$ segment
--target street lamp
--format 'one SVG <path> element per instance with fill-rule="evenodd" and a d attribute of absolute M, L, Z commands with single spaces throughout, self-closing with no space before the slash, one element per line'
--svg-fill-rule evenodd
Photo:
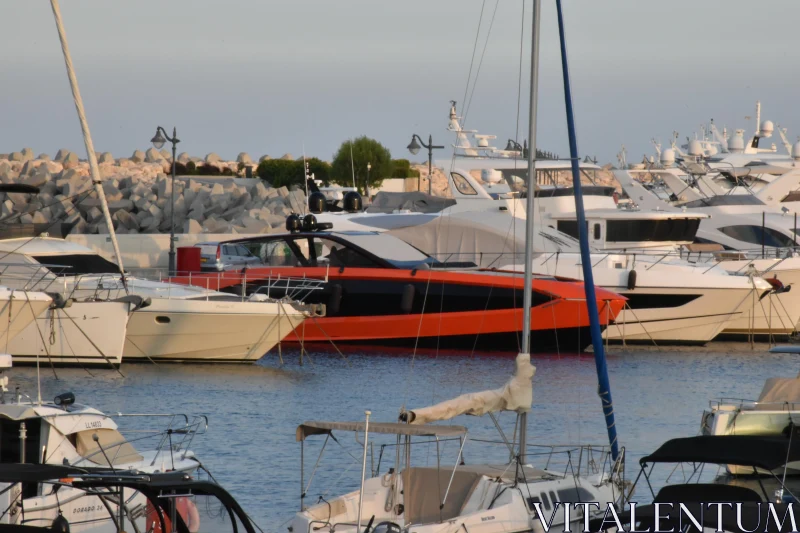
<path fill-rule="evenodd" d="M 371 164 L 369 161 L 366 166 L 367 172 L 367 180 L 365 185 L 365 189 L 366 195 L 369 200 L 370 197 L 370 189 L 369 185 L 370 181 L 370 176 Z"/>
<path fill-rule="evenodd" d="M 432 194 L 432 154 L 433 149 L 443 149 L 444 146 L 433 145 L 431 134 L 429 137 L 428 144 L 425 144 L 421 138 L 417 134 L 413 134 L 411 142 L 407 148 L 412 155 L 416 155 L 422 147 L 426 148 L 428 152 L 429 181 L 428 194 Z M 421 190 L 421 176 L 418 180 L 418 190 Z"/>
<path fill-rule="evenodd" d="M 155 135 L 150 141 L 158 151 L 164 146 L 165 142 L 170 142 L 172 145 L 172 161 L 171 184 L 171 213 L 170 236 L 170 245 L 168 257 L 169 263 L 168 267 L 170 277 L 175 275 L 175 223 L 174 209 L 175 201 L 175 186 L 176 164 L 176 146 L 180 141 L 176 135 L 176 128 L 173 128 L 173 133 L 171 138 L 162 127 L 158 126 Z"/>

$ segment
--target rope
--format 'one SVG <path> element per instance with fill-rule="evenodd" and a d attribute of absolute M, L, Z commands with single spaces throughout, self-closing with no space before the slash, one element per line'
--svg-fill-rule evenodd
<path fill-rule="evenodd" d="M 96 156 L 77 81 L 74 70 L 63 24 L 58 0 L 50 0 L 58 32 L 74 102 L 80 123 L 90 169 L 93 184 L 101 203 L 102 212 L 106 221 L 123 283 L 127 293 L 127 286 L 121 254 L 114 230 L 113 224 L 103 189 Z"/>

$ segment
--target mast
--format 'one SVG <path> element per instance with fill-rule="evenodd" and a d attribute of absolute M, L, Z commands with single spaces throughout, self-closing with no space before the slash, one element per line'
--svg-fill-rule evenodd
<path fill-rule="evenodd" d="M 590 322 L 590 329 L 599 384 L 598 391 L 602 403 L 613 460 L 616 461 L 618 456 L 618 444 L 611 393 L 605 356 L 599 321 L 599 316 L 594 283 L 580 179 L 579 160 L 567 58 L 561 0 L 556 1 L 565 101 L 575 202 L 585 294 Z"/>
<path fill-rule="evenodd" d="M 536 133 L 538 90 L 538 72 L 541 0 L 533 0 L 532 29 L 531 72 L 529 118 L 529 127 L 528 131 L 529 145 L 527 158 L 528 168 L 526 206 L 524 291 L 521 353 L 530 357 L 531 308 L 532 302 L 532 274 L 534 223 L 534 193 L 536 185 L 535 159 L 536 155 Z M 525 464 L 527 437 L 527 416 L 529 408 L 520 411 L 520 444 L 519 459 L 521 463 Z"/>
<path fill-rule="evenodd" d="M 74 71 L 59 7 L 58 0 L 50 0 L 51 6 L 55 19 L 67 71 L 69 81 L 80 123 L 90 169 L 91 178 L 97 195 L 101 203 L 101 208 L 107 225 L 123 284 L 127 293 L 127 286 L 122 259 L 113 224 L 104 192 L 94 149 L 76 77 Z"/>

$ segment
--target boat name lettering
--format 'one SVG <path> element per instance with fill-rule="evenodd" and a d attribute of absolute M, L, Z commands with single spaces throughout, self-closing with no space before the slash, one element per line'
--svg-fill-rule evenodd
<path fill-rule="evenodd" d="M 90 422 L 85 422 L 85 427 L 88 428 L 101 428 L 102 426 L 102 422 L 100 421 L 94 421 Z"/>
<path fill-rule="evenodd" d="M 481 521 L 487 521 L 494 520 L 495 518 L 495 516 L 487 516 L 485 517 L 481 517 Z"/>
<path fill-rule="evenodd" d="M 95 505 L 91 505 L 93 506 L 81 507 L 77 507 L 73 510 L 73 514 L 91 512 L 96 510 L 99 508 Z"/>

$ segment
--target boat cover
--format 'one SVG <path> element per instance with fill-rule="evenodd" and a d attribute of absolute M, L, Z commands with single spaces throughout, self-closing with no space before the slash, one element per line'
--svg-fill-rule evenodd
<path fill-rule="evenodd" d="M 521 412 L 530 410 L 533 398 L 532 381 L 536 369 L 530 362 L 530 355 L 519 353 L 515 361 L 516 368 L 514 374 L 503 387 L 497 389 L 465 394 L 432 406 L 411 410 L 406 415 L 411 424 L 424 424 L 435 421 L 448 420 L 463 414 L 479 416 L 489 413 L 501 411 L 516 411 Z"/>
<path fill-rule="evenodd" d="M 794 378 L 770 378 L 766 380 L 764 386 L 758 399 L 758 403 L 754 408 L 758 410 L 772 410 L 776 409 L 775 403 L 796 403 L 800 404 L 800 377 Z"/>
<path fill-rule="evenodd" d="M 430 437 L 458 437 L 466 434 L 467 430 L 462 426 L 434 426 L 412 425 L 401 423 L 394 423 L 370 422 L 369 427 L 369 433 Z M 363 432 L 365 428 L 365 421 L 306 421 L 296 429 L 296 441 L 303 441 L 309 436 L 321 434 L 329 434 L 333 431 L 352 431 Z"/>
<path fill-rule="evenodd" d="M 524 240 L 525 220 L 498 212 L 475 212 L 442 216 L 424 224 L 390 230 L 389 234 L 399 238 L 427 254 L 441 261 L 471 261 L 480 267 L 500 267 L 511 264 L 524 264 Z"/>
<path fill-rule="evenodd" d="M 391 213 L 396 210 L 408 210 L 413 212 L 430 213 L 436 213 L 448 207 L 456 204 L 455 200 L 451 198 L 446 198 L 429 195 L 418 191 L 408 192 L 389 192 L 381 191 L 376 195 L 371 204 L 366 210 L 367 213 Z"/>
<path fill-rule="evenodd" d="M 413 467 L 403 472 L 404 487 L 403 491 L 405 512 L 407 524 L 427 524 L 454 519 L 459 516 L 463 507 L 482 478 L 482 474 L 457 469 L 454 475 L 452 469 L 440 469 L 429 467 Z M 445 494 L 448 494 L 443 507 L 441 504 Z M 438 498 L 431 497 L 434 491 L 438 492 Z M 446 492 L 449 486 L 450 491 Z"/>
<path fill-rule="evenodd" d="M 640 459 L 640 465 L 655 463 L 678 463 L 685 462 L 750 466 L 768 470 L 774 470 L 790 462 L 800 460 L 800 435 L 794 435 L 791 444 L 788 437 L 770 437 L 747 435 L 725 435 L 723 436 L 699 436 L 669 440 L 651 454 Z"/>

